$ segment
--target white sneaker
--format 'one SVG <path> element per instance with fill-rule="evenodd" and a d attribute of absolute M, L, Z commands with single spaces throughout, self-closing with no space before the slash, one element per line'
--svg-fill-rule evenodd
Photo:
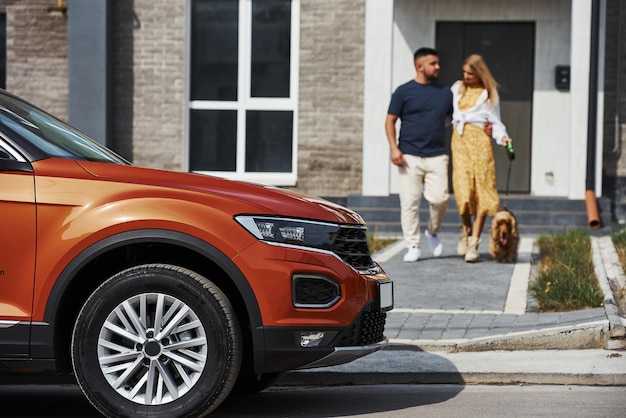
<path fill-rule="evenodd" d="M 433 256 L 438 257 L 442 254 L 443 248 L 443 246 L 440 240 L 437 235 L 431 235 L 428 230 L 427 228 L 424 232 L 429 241 L 429 247 L 431 252 Z"/>
<path fill-rule="evenodd" d="M 403 259 L 406 262 L 414 262 L 418 260 L 421 254 L 421 253 L 420 249 L 416 246 L 411 246 L 407 248 L 409 249 L 408 250 Z"/>

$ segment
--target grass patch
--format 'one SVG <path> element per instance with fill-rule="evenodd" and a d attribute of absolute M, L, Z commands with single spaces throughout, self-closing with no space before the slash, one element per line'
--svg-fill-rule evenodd
<path fill-rule="evenodd" d="M 626 272 L 626 229 L 623 229 L 617 232 L 616 232 L 611 235 L 612 241 L 620 262 L 622 269 L 622 273 Z M 626 311 L 626 288 L 621 288 L 613 290 L 613 294 L 617 297 L 620 309 L 622 313 Z"/>
<path fill-rule="evenodd" d="M 611 235 L 612 241 L 619 258 L 621 266 L 623 271 L 626 271 L 625 266 L 626 268 L 626 229 L 622 229 L 621 231 L 616 232 Z"/>
<path fill-rule="evenodd" d="M 369 234 L 368 232 L 367 237 L 367 241 L 368 247 L 370 251 L 370 254 L 374 254 L 380 251 L 393 243 L 398 240 L 391 238 L 376 238 L 374 234 Z"/>
<path fill-rule="evenodd" d="M 594 269 L 592 256 L 591 239 L 588 233 L 583 230 L 571 230 L 564 233 L 551 236 L 542 235 L 536 240 L 539 248 L 539 262 L 537 279 L 531 284 L 530 291 L 537 302 L 536 311 L 541 312 L 563 312 L 598 307 L 602 305 L 603 296 L 598 284 Z"/>

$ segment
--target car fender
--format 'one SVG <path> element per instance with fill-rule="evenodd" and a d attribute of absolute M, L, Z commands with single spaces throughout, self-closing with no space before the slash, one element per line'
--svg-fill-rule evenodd
<path fill-rule="evenodd" d="M 247 247 L 257 240 L 234 221 L 228 212 L 217 209 L 211 205 L 214 201 L 200 203 L 177 199 L 173 195 L 163 199 L 152 196 L 138 196 L 133 198 L 118 195 L 113 197 L 104 193 L 100 200 L 94 202 L 81 195 L 75 197 L 72 206 L 59 204 L 57 193 L 51 194 L 39 193 L 37 247 L 49 249 L 44 253 L 38 253 L 33 309 L 33 318 L 40 321 L 43 316 L 43 310 L 52 289 L 63 270 L 88 248 L 97 248 L 98 243 L 110 237 L 121 236 L 126 232 L 148 230 L 177 231 L 184 235 L 196 237 L 202 242 L 210 243 L 228 258 L 233 259 Z"/>

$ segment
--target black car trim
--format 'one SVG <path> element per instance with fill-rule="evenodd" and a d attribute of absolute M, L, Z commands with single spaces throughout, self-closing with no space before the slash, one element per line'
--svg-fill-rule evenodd
<path fill-rule="evenodd" d="M 19 161 L 0 158 L 0 171 L 5 172 L 24 172 L 31 173 L 34 171 L 30 163 L 26 162 L 21 162 Z"/>
<path fill-rule="evenodd" d="M 365 346 L 343 347 L 336 347 L 333 352 L 313 362 L 300 367 L 298 369 L 308 369 L 313 368 L 333 366 L 347 363 L 377 351 L 385 347 L 388 343 L 387 337 L 385 340 Z"/>
<path fill-rule="evenodd" d="M 336 365 L 349 362 L 381 349 L 388 344 L 388 338 L 384 337 L 380 340 L 366 345 L 344 346 L 323 345 L 311 347 L 301 347 L 297 345 L 294 336 L 305 330 L 300 327 L 265 327 L 266 343 L 266 368 L 265 372 L 281 372 L 298 369 L 304 369 Z M 348 328 L 324 327 L 315 328 L 307 327 L 310 331 L 321 331 L 338 336 Z"/>
<path fill-rule="evenodd" d="M 0 328 L 0 358 L 25 358 L 29 356 L 28 344 L 28 340 L 30 332 L 30 323 L 21 321 L 2 321 L 2 325 Z"/>
<path fill-rule="evenodd" d="M 92 245 L 84 250 L 67 265 L 56 281 L 49 296 L 44 315 L 44 320 L 52 327 L 40 327 L 33 329 L 31 344 L 32 355 L 36 358 L 50 358 L 54 356 L 54 342 L 52 336 L 56 312 L 67 287 L 78 272 L 93 259 L 101 254 L 114 248 L 134 243 L 149 242 L 171 243 L 184 246 L 200 253 L 223 269 L 233 281 L 246 305 L 249 317 L 253 343 L 255 360 L 255 368 L 264 369 L 263 360 L 264 343 L 261 313 L 255 296 L 251 287 L 243 274 L 229 258 L 212 245 L 193 236 L 174 231 L 151 229 L 129 231 L 108 237 Z"/>
<path fill-rule="evenodd" d="M 20 135 L 12 130 L 1 124 L 0 125 L 0 134 L 5 140 L 9 144 L 22 154 L 25 158 L 31 162 L 32 162 L 48 158 L 50 157 L 40 149 L 27 141 Z"/>

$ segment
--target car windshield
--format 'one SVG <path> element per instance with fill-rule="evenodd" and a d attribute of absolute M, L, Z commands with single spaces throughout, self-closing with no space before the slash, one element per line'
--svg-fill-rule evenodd
<path fill-rule="evenodd" d="M 129 164 L 127 161 L 89 137 L 49 114 L 15 97 L 5 94 L 0 94 L 0 123 L 51 157 L 115 163 L 120 164 Z"/>

